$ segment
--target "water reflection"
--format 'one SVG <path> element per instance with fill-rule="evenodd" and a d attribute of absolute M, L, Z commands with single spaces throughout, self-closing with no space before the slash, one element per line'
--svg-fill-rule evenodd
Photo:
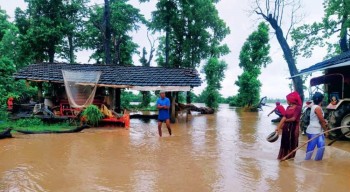
<path fill-rule="evenodd" d="M 335 191 L 348 191 L 350 184 L 349 180 L 350 174 L 350 142 L 344 141 L 337 142 L 331 147 L 327 147 L 324 160 L 320 162 L 310 161 L 303 161 L 305 149 L 301 149 L 293 161 L 277 162 L 277 157 L 280 141 L 269 143 L 265 140 L 266 136 L 275 129 L 276 124 L 272 124 L 266 116 L 273 109 L 267 108 L 258 113 L 247 113 L 235 108 L 230 108 L 226 105 L 221 105 L 219 111 L 213 115 L 192 115 L 187 123 L 184 117 L 180 117 L 177 124 L 172 124 L 174 136 L 169 137 L 165 125 L 163 127 L 164 137 L 159 139 L 156 120 L 151 120 L 146 123 L 142 120 L 131 119 L 131 129 L 117 128 L 108 128 L 90 129 L 78 134 L 48 135 L 26 135 L 16 134 L 14 139 L 0 140 L 0 191 Z M 306 138 L 301 135 L 300 142 L 305 142 Z"/>

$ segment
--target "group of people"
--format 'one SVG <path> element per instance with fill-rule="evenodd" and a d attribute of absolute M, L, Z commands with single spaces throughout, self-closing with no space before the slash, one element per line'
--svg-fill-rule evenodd
<path fill-rule="evenodd" d="M 278 159 L 281 160 L 288 155 L 288 158 L 294 158 L 296 153 L 297 152 L 293 152 L 290 156 L 289 154 L 298 147 L 299 139 L 299 123 L 302 110 L 302 102 L 300 97 L 297 92 L 292 92 L 286 96 L 288 106 L 286 109 L 278 102 L 276 102 L 276 108 L 268 114 L 268 116 L 274 111 L 281 119 L 275 131 L 282 135 Z M 321 107 L 322 102 L 324 97 L 322 93 L 317 92 L 312 96 L 313 103 L 311 107 L 310 118 L 310 122 L 306 130 L 307 136 L 310 141 L 311 138 L 318 137 L 312 140 L 308 143 L 306 153 L 305 160 L 310 160 L 314 151 L 317 145 L 317 151 L 315 156 L 315 160 L 322 160 L 325 148 L 325 136 L 327 136 L 327 132 L 325 135 L 320 135 L 322 132 L 327 130 L 327 123 L 324 117 L 323 111 Z M 156 105 L 159 111 L 158 120 L 158 132 L 160 137 L 162 137 L 162 128 L 161 130 L 162 123 L 166 123 L 167 128 L 170 136 L 172 134 L 170 126 L 169 116 L 170 100 L 165 97 L 165 92 L 161 90 L 160 94 L 160 98 L 157 99 Z"/>
<path fill-rule="evenodd" d="M 278 156 L 278 159 L 281 160 L 289 154 L 288 158 L 294 158 L 295 154 L 294 150 L 298 147 L 299 129 L 299 123 L 302 110 L 302 102 L 300 97 L 297 92 L 292 92 L 286 96 L 288 106 L 285 110 L 278 101 L 276 104 L 276 108 L 267 115 L 269 115 L 273 112 L 282 117 L 275 131 L 282 135 L 281 144 Z M 321 107 L 322 102 L 324 97 L 320 92 L 315 92 L 312 98 L 313 102 L 311 107 L 310 118 L 310 123 L 306 130 L 307 136 L 309 140 L 312 138 L 317 137 L 308 143 L 306 153 L 305 160 L 310 160 L 314 151 L 317 145 L 317 151 L 315 156 L 315 160 L 322 160 L 325 148 L 325 137 L 328 134 L 321 134 L 322 132 L 327 130 L 327 123 L 324 117 L 323 111 Z M 290 152 L 293 152 L 290 156 Z"/>

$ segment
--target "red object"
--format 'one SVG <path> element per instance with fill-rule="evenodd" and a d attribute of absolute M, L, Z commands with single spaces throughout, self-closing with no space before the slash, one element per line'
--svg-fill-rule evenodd
<path fill-rule="evenodd" d="M 7 102 L 8 110 L 12 110 L 13 108 L 13 100 L 15 100 L 11 97 L 9 98 L 8 98 Z"/>
<path fill-rule="evenodd" d="M 287 120 L 294 117 L 294 121 L 285 122 L 282 128 L 282 135 L 280 149 L 278 157 L 279 161 L 280 160 L 288 154 L 298 147 L 299 129 L 299 121 L 301 114 L 301 106 L 290 107 L 290 106 L 286 108 L 286 112 L 285 116 Z M 288 158 L 292 158 L 295 157 L 295 153 L 294 153 Z"/>
<path fill-rule="evenodd" d="M 275 109 L 278 110 L 281 114 L 283 117 L 285 114 L 285 108 L 281 105 L 277 105 Z"/>
<path fill-rule="evenodd" d="M 125 114 L 121 117 L 117 118 L 118 117 L 113 117 L 105 118 L 100 121 L 105 122 L 117 123 L 116 122 L 124 123 L 124 126 L 127 128 L 129 128 L 130 124 L 130 116 L 129 114 Z"/>
<path fill-rule="evenodd" d="M 294 92 L 291 93 L 286 96 L 287 101 L 289 101 L 289 102 L 297 105 L 300 106 L 302 105 L 302 102 L 300 97 L 298 93 L 294 91 Z"/>

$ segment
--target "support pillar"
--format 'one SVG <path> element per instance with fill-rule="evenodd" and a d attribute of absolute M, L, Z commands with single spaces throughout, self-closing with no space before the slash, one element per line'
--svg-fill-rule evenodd
<path fill-rule="evenodd" d="M 115 105 L 113 106 L 115 106 L 115 110 L 117 113 L 121 113 L 121 89 L 119 88 L 115 88 L 117 89 L 114 89 L 115 94 L 114 101 Z"/>
<path fill-rule="evenodd" d="M 166 92 L 166 97 L 169 98 L 170 102 L 170 107 L 169 111 L 170 121 L 171 123 L 175 123 L 176 122 L 175 113 L 175 97 L 173 97 L 172 92 Z"/>
<path fill-rule="evenodd" d="M 38 96 L 37 94 L 38 98 L 39 103 L 42 103 L 43 101 L 43 87 L 42 82 L 38 82 L 37 84 L 38 90 Z"/>
<path fill-rule="evenodd" d="M 191 96 L 191 91 L 187 91 L 186 94 L 186 100 L 187 104 L 191 104 L 191 99 L 190 94 Z"/>
<path fill-rule="evenodd" d="M 171 123 L 175 123 L 176 121 L 176 109 L 175 105 L 176 101 L 176 97 L 175 93 L 172 93 L 171 108 L 171 117 L 170 119 Z"/>

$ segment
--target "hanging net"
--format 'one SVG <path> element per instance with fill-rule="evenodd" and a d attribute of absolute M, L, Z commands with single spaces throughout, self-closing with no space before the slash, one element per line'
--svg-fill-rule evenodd
<path fill-rule="evenodd" d="M 77 108 L 81 109 L 86 107 L 92 103 L 94 99 L 97 87 L 97 84 L 99 80 L 101 75 L 101 71 L 76 71 L 62 70 L 63 77 L 66 91 L 69 103 L 72 108 Z"/>

